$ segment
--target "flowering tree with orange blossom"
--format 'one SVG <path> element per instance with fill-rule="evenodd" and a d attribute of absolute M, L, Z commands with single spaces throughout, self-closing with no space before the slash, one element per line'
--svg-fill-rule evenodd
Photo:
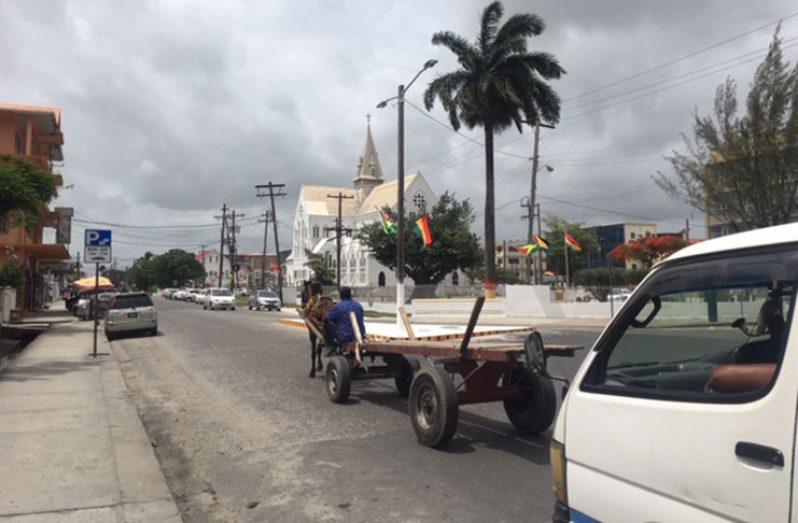
<path fill-rule="evenodd" d="M 670 255 L 691 243 L 677 235 L 660 235 L 658 236 L 646 236 L 630 240 L 628 243 L 622 244 L 617 247 L 610 252 L 610 256 L 617 261 L 636 260 L 646 267 L 651 267 L 653 263 L 661 259 Z"/>

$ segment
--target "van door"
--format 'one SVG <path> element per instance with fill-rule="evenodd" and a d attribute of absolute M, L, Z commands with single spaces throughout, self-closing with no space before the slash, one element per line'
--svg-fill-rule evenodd
<path fill-rule="evenodd" d="M 565 427 L 567 494 L 572 517 L 582 515 L 604 521 L 699 521 L 732 519 L 750 521 L 787 521 L 790 516 L 796 412 L 798 352 L 792 330 L 798 271 L 798 256 L 794 247 L 755 252 L 747 251 L 666 265 L 650 276 L 639 288 L 597 344 L 567 406 Z"/>

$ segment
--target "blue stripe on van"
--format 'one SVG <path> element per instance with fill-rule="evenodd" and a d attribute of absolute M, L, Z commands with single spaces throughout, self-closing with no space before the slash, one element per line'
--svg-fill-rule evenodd
<path fill-rule="evenodd" d="M 594 519 L 587 515 L 572 508 L 570 508 L 570 515 L 572 523 L 600 523 L 598 520 Z"/>

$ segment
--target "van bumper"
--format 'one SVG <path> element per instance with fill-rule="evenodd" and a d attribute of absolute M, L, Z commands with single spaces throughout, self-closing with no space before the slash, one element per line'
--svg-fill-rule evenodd
<path fill-rule="evenodd" d="M 561 501 L 557 500 L 555 503 L 553 516 L 552 519 L 553 523 L 570 523 L 571 519 L 570 515 L 570 511 L 567 505 L 563 504 Z"/>

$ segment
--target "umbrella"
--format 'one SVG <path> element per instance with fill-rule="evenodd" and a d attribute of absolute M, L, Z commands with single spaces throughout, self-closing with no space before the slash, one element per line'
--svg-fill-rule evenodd
<path fill-rule="evenodd" d="M 95 277 L 91 276 L 74 281 L 73 284 L 80 292 L 86 292 L 84 291 L 94 290 L 95 286 Z M 98 290 L 114 290 L 114 285 L 108 278 L 100 276 L 99 281 Z"/>

